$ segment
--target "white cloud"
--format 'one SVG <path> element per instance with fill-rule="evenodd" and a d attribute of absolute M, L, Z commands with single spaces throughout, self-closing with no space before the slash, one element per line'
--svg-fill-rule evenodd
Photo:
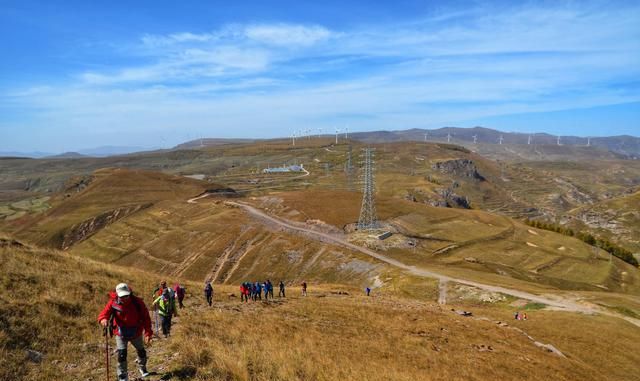
<path fill-rule="evenodd" d="M 372 128 L 436 126 L 461 120 L 504 114 L 556 110 L 640 101 L 637 91 L 620 89 L 616 84 L 634 83 L 640 75 L 640 27 L 634 22 L 640 15 L 640 7 L 599 11 L 563 6 L 558 8 L 523 7 L 447 14 L 399 25 L 376 25 L 344 31 L 334 31 L 321 26 L 295 24 L 230 25 L 202 34 L 184 32 L 160 36 L 145 36 L 140 47 L 146 49 L 137 59 L 147 62 L 136 66 L 87 71 L 78 75 L 80 82 L 65 86 L 49 86 L 46 91 L 16 91 L 10 103 L 3 97 L 2 104 L 35 110 L 34 123 L 79 130 L 89 125 L 101 130 L 134 128 L 141 130 L 181 128 L 207 129 L 209 135 L 228 136 L 274 136 L 304 123 L 317 127 L 340 121 L 341 115 L 369 115 L 366 126 Z M 359 122 L 349 121 L 355 129 Z M 266 129 L 255 133 L 257 126 Z"/>
<path fill-rule="evenodd" d="M 188 42 L 204 42 L 209 41 L 215 38 L 215 34 L 204 33 L 200 34 L 196 34 L 188 32 L 183 32 L 181 33 L 170 34 L 165 36 L 153 35 L 144 35 L 141 40 L 145 46 L 146 45 L 153 47 L 157 47 L 170 45 L 183 43 Z"/>
<path fill-rule="evenodd" d="M 309 46 L 328 39 L 333 35 L 328 29 L 321 26 L 312 26 L 298 25 L 280 24 L 274 25 L 264 24 L 262 25 L 252 25 L 245 28 L 245 36 L 251 40 L 271 45 L 280 46 Z"/>

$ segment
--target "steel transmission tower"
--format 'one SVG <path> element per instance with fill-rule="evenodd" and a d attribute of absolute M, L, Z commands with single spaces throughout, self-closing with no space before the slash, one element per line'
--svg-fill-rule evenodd
<path fill-rule="evenodd" d="M 358 223 L 358 230 L 371 230 L 378 227 L 374 198 L 375 185 L 374 180 L 374 169 L 373 164 L 374 149 L 365 147 L 363 155 L 363 171 L 364 169 L 363 178 L 364 182 L 363 187 L 363 196 L 359 220 Z"/>

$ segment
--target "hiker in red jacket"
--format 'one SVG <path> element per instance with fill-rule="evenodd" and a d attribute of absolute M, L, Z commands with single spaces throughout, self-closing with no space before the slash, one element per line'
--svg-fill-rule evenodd
<path fill-rule="evenodd" d="M 126 283 L 121 283 L 117 285 L 115 291 L 110 292 L 110 299 L 98 317 L 98 322 L 104 327 L 108 327 L 113 328 L 116 338 L 116 347 L 118 351 L 118 363 L 117 372 L 118 380 L 123 381 L 128 381 L 127 354 L 127 348 L 129 341 L 135 348 L 138 356 L 137 361 L 140 372 L 143 378 L 149 375 L 146 366 L 147 358 L 143 340 L 143 332 L 146 344 L 150 344 L 153 334 L 149 312 L 142 299 L 132 294 L 131 290 Z"/>

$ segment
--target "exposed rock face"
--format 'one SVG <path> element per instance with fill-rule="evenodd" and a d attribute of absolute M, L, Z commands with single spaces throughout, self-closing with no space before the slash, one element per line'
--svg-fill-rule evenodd
<path fill-rule="evenodd" d="M 240 194 L 235 191 L 234 189 L 230 188 L 214 188 L 212 189 L 207 189 L 204 193 L 226 197 L 232 198 L 235 197 L 240 197 Z"/>
<path fill-rule="evenodd" d="M 69 231 L 64 234 L 60 248 L 64 251 L 75 244 L 84 240 L 106 226 L 143 209 L 150 207 L 153 203 L 147 203 L 145 204 L 128 206 L 105 212 L 97 216 L 84 221 L 72 227 Z"/>
<path fill-rule="evenodd" d="M 469 178 L 475 181 L 484 181 L 485 179 L 477 170 L 472 160 L 466 159 L 455 159 L 441 162 L 437 162 L 432 165 L 432 169 L 439 171 L 442 173 L 451 174 L 456 176 L 465 177 Z"/>
<path fill-rule="evenodd" d="M 83 176 L 79 177 L 76 177 L 72 179 L 66 184 L 65 189 L 65 193 L 77 193 L 82 191 L 94 180 L 94 176 Z"/>
<path fill-rule="evenodd" d="M 466 196 L 461 196 L 453 192 L 452 188 L 448 188 L 437 191 L 443 200 L 438 200 L 434 206 L 441 206 L 445 207 L 458 208 L 469 209 L 471 208 L 469 200 Z"/>

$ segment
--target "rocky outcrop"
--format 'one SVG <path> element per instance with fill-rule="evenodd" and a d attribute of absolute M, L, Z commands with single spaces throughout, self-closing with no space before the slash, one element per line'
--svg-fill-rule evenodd
<path fill-rule="evenodd" d="M 445 189 L 441 189 L 436 192 L 443 198 L 439 200 L 432 201 L 431 206 L 445 207 L 456 208 L 470 209 L 471 207 L 469 200 L 466 196 L 461 196 L 453 192 L 452 188 L 447 188 Z"/>
<path fill-rule="evenodd" d="M 214 188 L 208 189 L 202 194 L 207 194 L 219 196 L 232 198 L 237 197 L 241 197 L 241 195 L 233 189 L 231 188 L 226 187 L 224 188 Z"/>
<path fill-rule="evenodd" d="M 483 181 L 486 179 L 478 172 L 476 167 L 472 160 L 466 159 L 455 159 L 453 160 L 443 161 L 432 164 L 431 168 L 445 174 L 450 174 L 455 176 L 464 177 L 471 179 L 475 181 Z"/>
<path fill-rule="evenodd" d="M 64 233 L 60 248 L 64 251 L 77 243 L 86 239 L 108 225 L 137 212 L 143 209 L 150 207 L 153 203 L 147 203 L 145 204 L 135 205 L 119 208 L 105 212 L 97 216 L 84 221 L 71 227 L 68 232 Z"/>
<path fill-rule="evenodd" d="M 460 208 L 467 209 L 471 209 L 470 201 L 467 197 L 456 194 L 452 189 L 458 186 L 454 181 L 453 187 L 437 189 L 432 193 L 428 193 L 420 189 L 416 189 L 407 193 L 403 197 L 405 200 L 413 202 L 421 202 L 436 207 Z"/>
<path fill-rule="evenodd" d="M 94 176 L 79 176 L 73 178 L 69 180 L 65 186 L 64 191 L 68 196 L 73 193 L 77 193 L 81 192 L 87 188 L 90 183 L 94 180 Z"/>

